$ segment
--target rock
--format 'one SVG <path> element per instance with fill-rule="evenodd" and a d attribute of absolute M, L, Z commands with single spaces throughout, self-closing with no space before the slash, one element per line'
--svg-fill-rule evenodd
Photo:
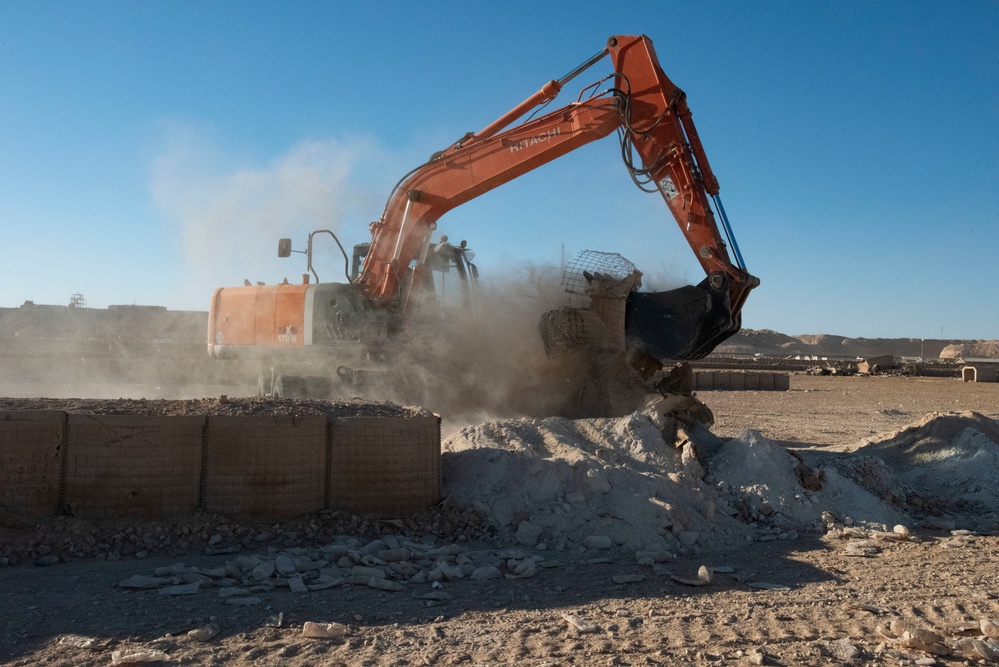
<path fill-rule="evenodd" d="M 999 662 L 999 643 L 979 640 L 972 637 L 972 645 L 979 657 L 991 663 Z"/>
<path fill-rule="evenodd" d="M 565 614 L 564 613 L 560 615 L 567 623 L 573 627 L 580 633 L 592 633 L 597 631 L 598 627 L 594 624 L 573 615 Z"/>
<path fill-rule="evenodd" d="M 451 565 L 441 557 L 435 563 L 435 569 L 438 569 L 443 577 L 450 581 L 455 581 L 463 578 L 464 574 L 460 568 Z"/>
<path fill-rule="evenodd" d="M 746 584 L 751 587 L 765 590 L 784 591 L 791 591 L 790 587 L 786 585 L 760 581 L 753 581 Z"/>
<path fill-rule="evenodd" d="M 366 583 L 369 587 L 387 591 L 398 592 L 404 590 L 404 586 L 398 582 L 392 581 L 383 578 L 373 577 Z"/>
<path fill-rule="evenodd" d="M 538 562 L 532 558 L 526 558 L 521 561 L 511 560 L 507 562 L 507 567 L 514 573 L 506 575 L 509 579 L 529 579 L 538 573 Z"/>
<path fill-rule="evenodd" d="M 848 641 L 848 639 L 845 638 L 829 642 L 829 651 L 832 657 L 843 662 L 851 662 L 860 657 L 861 653 L 860 649 Z"/>
<path fill-rule="evenodd" d="M 300 576 L 296 575 L 288 578 L 288 582 L 290 591 L 297 594 L 308 592 L 308 588 Z"/>
<path fill-rule="evenodd" d="M 604 471 L 600 469 L 591 468 L 586 471 L 585 483 L 587 490 L 596 495 L 603 495 L 609 492 L 611 487 Z"/>
<path fill-rule="evenodd" d="M 297 571 L 293 560 L 285 555 L 279 555 L 275 557 L 274 566 L 277 571 L 283 575 L 288 575 L 293 574 Z"/>
<path fill-rule="evenodd" d="M 220 630 L 220 626 L 214 623 L 212 623 L 192 630 L 187 633 L 188 638 L 193 641 L 204 642 L 209 640 L 219 634 Z"/>
<path fill-rule="evenodd" d="M 681 532 L 677 535 L 677 539 L 686 547 L 692 547 L 698 540 L 699 536 L 699 532 L 695 531 L 686 530 Z"/>
<path fill-rule="evenodd" d="M 492 565 L 486 565 L 475 569 L 470 575 L 470 579 L 474 581 L 502 578 L 502 573 L 498 568 Z"/>
<path fill-rule="evenodd" d="M 941 634 L 901 619 L 895 619 L 890 622 L 889 627 L 890 631 L 900 638 L 907 639 L 913 639 L 922 644 L 932 644 L 936 643 L 943 644 L 944 638 Z"/>
<path fill-rule="evenodd" d="M 367 555 L 368 554 L 372 554 L 378 551 L 385 549 L 387 546 L 383 540 L 376 539 L 360 548 L 360 553 Z"/>
<path fill-rule="evenodd" d="M 612 545 L 612 542 L 610 537 L 602 535 L 591 535 L 584 538 L 583 543 L 584 547 L 590 550 L 601 550 L 610 549 Z"/>
<path fill-rule="evenodd" d="M 532 547 L 536 545 L 543 531 L 542 527 L 527 521 L 522 521 L 518 527 L 516 534 L 516 538 L 519 543 L 528 547 Z"/>
<path fill-rule="evenodd" d="M 340 638 L 347 636 L 349 633 L 347 626 L 339 623 L 325 623 L 308 621 L 304 623 L 302 633 L 305 637 L 314 638 L 321 638 L 325 639 Z"/>
<path fill-rule="evenodd" d="M 269 579 L 274 574 L 275 568 L 274 563 L 270 561 L 265 561 L 254 567 L 251 573 L 252 578 L 257 581 L 263 581 Z"/>
<path fill-rule="evenodd" d="M 200 582 L 194 582 L 194 583 L 170 586 L 163 588 L 157 592 L 161 595 L 176 596 L 183 595 L 189 595 L 197 593 L 200 587 Z"/>
<path fill-rule="evenodd" d="M 340 577 L 334 577 L 322 575 L 311 583 L 307 585 L 308 590 L 313 591 L 323 590 L 338 586 L 344 583 L 344 579 Z"/>
<path fill-rule="evenodd" d="M 115 650 L 112 654 L 112 665 L 118 665 L 139 664 L 153 662 L 163 662 L 169 659 L 168 655 L 162 651 L 150 649 L 127 649 L 123 650 Z"/>

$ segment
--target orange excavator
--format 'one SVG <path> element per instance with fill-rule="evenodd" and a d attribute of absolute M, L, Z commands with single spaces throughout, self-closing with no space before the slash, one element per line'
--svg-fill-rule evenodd
<path fill-rule="evenodd" d="M 740 328 L 743 303 L 760 281 L 747 272 L 720 199 L 718 182 L 710 167 L 682 91 L 663 72 L 648 36 L 611 36 L 605 48 L 558 80 L 554 80 L 480 131 L 467 134 L 404 176 L 393 189 L 380 219 L 370 225 L 371 241 L 354 248 L 352 267 L 344 283 L 319 283 L 312 262 L 312 239 L 310 234 L 307 253 L 314 284 L 305 273 L 302 284 L 252 285 L 216 289 L 209 313 L 208 347 L 210 356 L 265 359 L 271 362 L 299 357 L 307 347 L 314 354 L 366 361 L 383 357 L 434 284 L 434 268 L 455 272 L 466 280 L 458 290 L 466 289 L 478 274 L 463 241 L 460 246 L 431 240 L 440 217 L 452 209 L 584 145 L 618 132 L 625 165 L 641 190 L 660 193 L 705 272 L 704 281 L 665 292 L 628 292 L 624 322 L 626 344 L 649 359 L 676 360 L 701 358 Z M 614 71 L 583 88 L 574 102 L 541 114 L 567 83 L 609 55 Z M 324 392 L 328 387 L 305 389 L 302 377 L 271 374 L 261 378 L 261 392 L 287 396 Z M 338 366 L 339 379 L 350 381 L 355 373 L 349 362 Z M 293 253 L 289 239 L 279 243 L 279 256 Z M 538 115 L 513 125 L 532 110 Z M 324 378 L 315 376 L 309 381 L 322 384 Z"/>

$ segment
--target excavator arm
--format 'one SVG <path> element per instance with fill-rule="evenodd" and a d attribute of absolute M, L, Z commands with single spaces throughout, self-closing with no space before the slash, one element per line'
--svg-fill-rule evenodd
<path fill-rule="evenodd" d="M 719 187 L 700 142 L 682 91 L 669 80 L 660 66 L 650 40 L 644 36 L 614 36 L 605 49 L 562 78 L 548 83 L 538 92 L 477 133 L 470 133 L 406 175 L 393 191 L 379 221 L 372 223 L 372 241 L 358 284 L 367 295 L 384 306 L 406 308 L 413 286 L 420 283 L 435 222 L 450 210 L 529 171 L 616 131 L 620 135 L 625 162 L 640 188 L 660 192 L 708 278 L 699 285 L 658 293 L 635 293 L 628 302 L 628 336 L 643 349 L 657 358 L 699 358 L 740 328 L 740 312 L 748 293 L 760 282 L 746 271 L 717 196 Z M 591 95 L 510 128 L 510 124 L 531 110 L 553 99 L 567 82 L 609 54 L 614 72 L 586 89 Z M 710 206 L 713 196 L 736 259 L 733 264 Z"/>

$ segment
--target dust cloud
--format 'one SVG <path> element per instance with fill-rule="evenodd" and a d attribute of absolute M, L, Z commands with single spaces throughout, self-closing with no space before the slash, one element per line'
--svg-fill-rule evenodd
<path fill-rule="evenodd" d="M 178 130 L 169 141 L 169 146 L 153 163 L 150 188 L 154 204 L 178 230 L 188 274 L 186 290 L 202 290 L 206 307 L 212 288 L 241 283 L 243 279 L 278 282 L 289 267 L 276 258 L 276 244 L 279 237 L 303 237 L 314 229 L 340 230 L 348 220 L 356 220 L 359 231 L 364 229 L 373 211 L 380 210 L 380 198 L 354 183 L 358 164 L 376 159 L 380 151 L 362 140 L 318 140 L 301 142 L 262 166 L 241 165 L 192 131 Z"/>
<path fill-rule="evenodd" d="M 512 269 L 505 280 L 480 286 L 470 307 L 442 309 L 426 304 L 406 318 L 404 329 L 386 344 L 385 372 L 360 386 L 343 386 L 335 389 L 338 398 L 358 397 L 419 405 L 445 416 L 445 432 L 487 419 L 503 417 L 536 417 L 563 414 L 579 390 L 580 359 L 567 355 L 553 359 L 547 357 L 539 330 L 540 317 L 546 312 L 564 305 L 566 295 L 560 283 L 561 270 L 554 266 L 523 265 Z M 336 378 L 335 369 L 327 368 L 324 373 Z"/>

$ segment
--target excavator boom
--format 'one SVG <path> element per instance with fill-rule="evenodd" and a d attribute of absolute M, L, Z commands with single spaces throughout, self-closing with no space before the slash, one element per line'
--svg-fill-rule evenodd
<path fill-rule="evenodd" d="M 394 190 L 379 221 L 372 223 L 372 241 L 358 284 L 368 296 L 384 305 L 399 303 L 405 310 L 413 285 L 420 282 L 426 254 L 437 220 L 449 210 L 586 144 L 619 132 L 626 164 L 640 187 L 660 193 L 707 276 L 701 284 L 659 293 L 635 293 L 628 298 L 627 335 L 633 343 L 656 358 L 689 359 L 703 356 L 740 328 L 740 312 L 748 294 L 760 281 L 747 272 L 735 247 L 736 264 L 731 259 L 714 218 L 710 198 L 718 196 L 718 182 L 709 165 L 683 93 L 663 72 L 650 40 L 644 36 L 614 36 L 603 51 L 561 79 L 552 81 L 478 133 L 470 133 L 408 174 Z M 609 54 L 614 72 L 587 89 L 591 95 L 510 128 L 511 124 L 536 107 L 553 99 L 565 83 Z M 605 81 L 611 82 L 602 93 L 595 89 Z M 733 244 L 726 219 L 722 221 Z"/>

